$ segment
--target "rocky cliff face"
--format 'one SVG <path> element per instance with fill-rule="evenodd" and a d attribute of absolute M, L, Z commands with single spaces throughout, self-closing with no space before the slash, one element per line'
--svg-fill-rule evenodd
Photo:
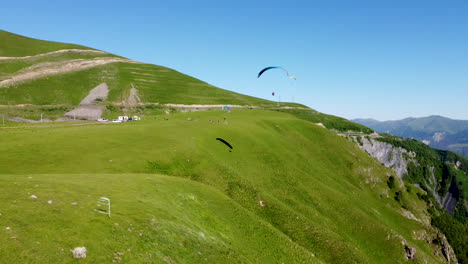
<path fill-rule="evenodd" d="M 371 137 L 365 137 L 361 136 L 358 140 L 358 137 L 354 135 L 353 139 L 358 145 L 361 149 L 365 150 L 368 154 L 375 158 L 385 166 L 393 169 L 399 178 L 401 178 L 408 173 L 408 162 L 416 162 L 412 158 L 417 154 L 409 152 L 405 149 L 400 147 L 395 147 L 388 143 L 377 141 L 374 138 L 377 136 Z"/>
<path fill-rule="evenodd" d="M 397 147 L 389 143 L 380 141 L 375 139 L 381 137 L 376 133 L 369 135 L 347 134 L 341 134 L 358 145 L 359 148 L 365 151 L 385 166 L 392 169 L 401 180 L 407 174 L 410 167 L 410 163 L 413 163 L 416 167 L 425 166 L 417 161 L 417 153 L 413 152 L 401 147 Z M 431 232 L 421 231 L 414 231 L 413 233 L 415 240 L 422 240 L 434 245 L 439 249 L 434 252 L 435 255 L 443 255 L 448 263 L 458 263 L 456 255 L 453 249 L 449 243 L 445 235 L 436 228 L 432 227 L 431 220 L 423 221 L 415 217 L 411 212 L 403 210 L 402 215 L 410 219 L 421 222 L 428 227 Z M 439 205 L 447 210 L 451 214 L 453 214 L 457 201 L 450 191 L 443 197 L 439 196 L 437 190 L 441 187 L 435 175 L 435 167 L 430 167 L 426 170 L 430 173 L 421 184 L 424 185 L 425 189 L 432 194 Z M 410 247 L 402 237 L 402 244 L 405 248 L 405 253 L 408 260 L 413 260 L 416 254 L 415 249 Z M 415 185 L 420 188 L 420 183 Z"/>
<path fill-rule="evenodd" d="M 421 166 L 416 159 L 416 153 L 401 147 L 396 147 L 389 143 L 379 141 L 375 139 L 381 137 L 376 133 L 368 136 L 346 134 L 346 137 L 357 144 L 359 148 L 367 152 L 371 156 L 375 158 L 386 167 L 393 169 L 399 178 L 403 178 L 408 172 L 408 165 L 413 162 L 417 167 Z M 430 173 L 429 177 L 422 183 L 427 190 L 435 197 L 440 207 L 444 208 L 451 214 L 453 214 L 457 201 L 453 195 L 448 191 L 444 197 L 440 197 L 437 192 L 440 186 L 434 174 L 434 166 L 427 169 Z"/>

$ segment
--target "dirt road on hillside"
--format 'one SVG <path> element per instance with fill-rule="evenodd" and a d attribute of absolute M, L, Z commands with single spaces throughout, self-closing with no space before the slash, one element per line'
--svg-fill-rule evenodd
<path fill-rule="evenodd" d="M 221 104 L 211 105 L 193 104 L 195 105 L 175 104 L 161 104 L 164 106 L 179 108 L 220 108 L 224 106 L 228 106 L 232 108 L 241 108 L 262 109 L 299 109 L 310 110 L 310 108 L 300 107 L 281 106 L 273 107 L 263 107 L 259 106 L 239 105 Z"/>
<path fill-rule="evenodd" d="M 83 70 L 98 66 L 104 65 L 112 63 L 122 62 L 140 64 L 140 62 L 124 59 L 113 57 L 98 57 L 100 58 L 88 59 L 77 59 L 64 61 L 52 62 L 39 63 L 21 70 L 14 74 L 10 75 L 7 79 L 0 81 L 0 88 L 8 87 L 17 83 L 31 80 L 48 76 Z"/>
<path fill-rule="evenodd" d="M 93 50 L 73 49 L 65 49 L 61 50 L 51 52 L 36 55 L 17 57 L 0 57 L 0 61 L 3 60 L 22 60 L 39 58 L 58 55 L 66 53 L 87 54 L 109 54 L 105 52 L 97 50 Z"/>

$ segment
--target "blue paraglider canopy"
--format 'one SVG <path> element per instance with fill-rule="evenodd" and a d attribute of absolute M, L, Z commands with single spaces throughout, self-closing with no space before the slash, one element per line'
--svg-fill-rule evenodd
<path fill-rule="evenodd" d="M 222 110 L 228 110 L 226 111 L 231 112 L 231 110 L 229 106 L 226 105 L 222 107 Z"/>
<path fill-rule="evenodd" d="M 290 76 L 289 72 L 285 68 L 278 66 L 271 66 L 267 67 L 263 69 L 258 73 L 257 78 L 258 78 L 265 72 L 272 69 L 282 69 L 286 74 L 288 78 L 296 80 L 296 77 L 292 76 Z"/>
<path fill-rule="evenodd" d="M 265 72 L 272 69 L 280 69 L 284 71 L 285 71 L 286 74 L 288 78 L 295 80 L 296 80 L 296 77 L 294 76 L 290 76 L 289 72 L 285 68 L 278 66 L 270 66 L 268 67 L 267 67 L 263 69 L 258 73 L 257 78 L 258 78 Z M 275 94 L 276 93 L 272 92 L 272 96 L 275 96 Z"/>

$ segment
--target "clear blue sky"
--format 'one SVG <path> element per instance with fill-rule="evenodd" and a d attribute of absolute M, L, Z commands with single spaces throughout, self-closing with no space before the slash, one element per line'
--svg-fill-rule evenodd
<path fill-rule="evenodd" d="M 299 102 L 322 112 L 349 118 L 370 117 L 383 120 L 425 116 L 436 114 L 459 119 L 468 119 L 468 0 L 440 1 L 420 0 L 318 1 L 166 1 L 119 1 L 115 0 L 83 1 L 17 1 L 3 1 L 1 6 L 0 29 L 36 38 L 80 44 L 103 50 L 136 60 L 167 66 L 222 88 L 267 99 Z M 284 66 L 298 78 L 295 82 L 286 78 L 279 72 L 271 72 L 258 80 L 255 75 L 263 66 Z M 278 96 L 271 97 L 273 90 Z"/>

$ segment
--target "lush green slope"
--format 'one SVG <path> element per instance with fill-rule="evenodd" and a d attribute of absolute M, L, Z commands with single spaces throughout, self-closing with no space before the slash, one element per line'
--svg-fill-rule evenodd
<path fill-rule="evenodd" d="M 314 111 L 302 109 L 279 109 L 278 111 L 290 113 L 299 118 L 305 120 L 318 124 L 319 123 L 323 124 L 326 128 L 336 130 L 334 131 L 349 133 L 362 133 L 369 134 L 374 132 L 373 130 L 365 126 L 355 123 L 343 118 Z"/>
<path fill-rule="evenodd" d="M 28 56 L 46 53 L 63 49 L 92 49 L 87 47 L 79 45 L 56 42 L 39 40 L 15 34 L 2 30 L 0 30 L 0 57 L 13 57 Z"/>
<path fill-rule="evenodd" d="M 236 93 L 218 88 L 194 78 L 165 67 L 147 64 L 115 63 L 76 72 L 52 76 L 22 83 L 6 88 L 0 89 L 0 104 L 23 104 L 46 105 L 54 104 L 77 105 L 87 95 L 90 90 L 102 82 L 106 82 L 110 88 L 108 101 L 117 103 L 126 102 L 133 86 L 138 90 L 139 96 L 143 102 L 148 102 L 165 104 L 169 103 L 184 104 L 223 104 L 276 106 L 277 103 Z"/>
<path fill-rule="evenodd" d="M 314 263 L 316 259 L 269 224 L 241 207 L 216 189 L 184 179 L 155 175 L 133 174 L 94 174 L 90 175 L 51 174 L 47 175 L 1 175 L 0 180 L 2 190 L 0 197 L 3 202 L 2 211 L 0 241 L 1 263 L 26 263 L 32 261 L 42 263 L 75 263 L 68 250 L 78 246 L 86 246 L 88 251 L 87 263 L 111 263 L 121 257 L 123 263 L 170 263 L 171 259 L 179 263 L 243 263 L 303 262 Z M 95 212 L 97 201 L 100 196 L 111 197 L 111 218 Z M 28 199 L 31 194 L 38 196 L 37 200 Z M 11 229 L 5 231 L 5 225 Z"/>
<path fill-rule="evenodd" d="M 131 89 L 136 88 L 142 103 L 179 104 L 223 104 L 269 106 L 277 106 L 276 102 L 269 101 L 224 90 L 197 79 L 168 68 L 160 66 L 133 62 L 128 60 L 69 71 L 61 71 L 77 60 L 86 61 L 91 63 L 97 59 L 122 58 L 108 53 L 85 53 L 69 52 L 22 59 L 0 60 L 0 105 L 8 105 L 12 106 L 20 104 L 76 106 L 88 93 L 94 87 L 102 83 L 107 83 L 109 87 L 109 97 L 107 102 L 121 104 L 127 104 Z M 82 46 L 30 39 L 0 30 L 0 56 L 21 56 L 42 54 L 63 49 L 90 49 Z M 48 73 L 2 86 L 1 81 L 14 79 L 25 73 L 49 70 L 56 73 Z M 302 105 L 284 103 L 283 105 L 301 106 Z"/>
<path fill-rule="evenodd" d="M 315 263 L 396 263 L 406 261 L 402 239 L 417 250 L 415 263 L 442 263 L 442 255 L 434 256 L 435 245 L 415 238 L 414 232 L 432 232 L 426 225 L 425 203 L 417 198 L 418 190 L 387 186 L 387 181 L 392 172 L 361 151 L 352 143 L 319 126 L 286 113 L 256 110 L 237 110 L 228 115 L 220 111 L 175 114 L 163 119 L 118 124 L 56 127 L 0 129 L 0 168 L 2 212 L 0 226 L 10 226 L 12 231 L 0 233 L 0 238 L 7 246 L 0 247 L 0 262 L 13 258 L 11 251 L 21 252 L 22 261 L 69 262 L 71 257 L 67 250 L 75 246 L 89 246 L 91 262 L 111 263 L 114 253 L 132 249 L 122 257 L 128 263 L 152 262 L 151 256 L 170 263 L 199 262 L 205 257 L 210 263 Z M 95 198 L 106 195 L 113 200 L 115 216 L 110 220 L 93 212 Z M 418 222 L 402 216 L 402 204 L 422 220 Z M 226 139 L 234 147 L 231 153 L 216 137 Z M 161 176 L 129 173 L 150 173 L 170 175 L 175 178 Z M 395 192 L 403 193 L 399 202 L 394 199 Z M 37 201 L 27 200 L 31 194 L 38 195 Z M 215 122 L 226 117 L 229 124 Z M 70 206 L 73 201 L 79 202 L 79 207 Z M 46 204 L 47 199 L 55 200 L 52 205 Z M 156 230 L 150 219 L 158 223 Z"/>

